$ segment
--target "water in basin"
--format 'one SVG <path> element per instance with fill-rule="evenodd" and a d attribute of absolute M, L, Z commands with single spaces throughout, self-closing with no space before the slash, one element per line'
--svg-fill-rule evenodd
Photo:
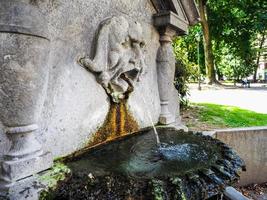
<path fill-rule="evenodd" d="M 208 167 L 217 160 L 220 159 L 220 151 L 216 146 L 207 144 L 207 141 L 199 140 L 199 138 L 194 135 L 181 132 L 174 132 L 167 129 L 158 129 L 161 145 L 158 147 L 154 134 L 153 129 L 152 129 L 139 135 L 135 135 L 134 137 L 129 137 L 122 141 L 111 142 L 110 144 L 102 146 L 101 148 L 92 150 L 83 156 L 83 159 L 79 159 L 74 162 L 71 162 L 70 165 L 75 171 L 79 170 L 101 176 L 113 173 L 122 174 L 136 178 L 143 177 L 160 177 L 182 175 L 188 172 Z"/>

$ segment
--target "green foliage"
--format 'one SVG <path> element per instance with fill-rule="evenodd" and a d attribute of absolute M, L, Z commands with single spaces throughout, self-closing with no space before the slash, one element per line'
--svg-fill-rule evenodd
<path fill-rule="evenodd" d="M 262 114 L 232 106 L 222 105 L 203 103 L 200 103 L 196 104 L 192 104 L 198 106 L 200 110 L 199 115 L 200 120 L 207 123 L 221 126 L 232 127 L 242 127 L 259 126 L 263 126 L 267 125 L 267 114 Z"/>
<path fill-rule="evenodd" d="M 71 172 L 69 168 L 65 165 L 62 163 L 58 162 L 54 164 L 54 166 L 43 175 L 40 177 L 39 178 L 42 183 L 46 185 L 50 188 L 51 188 L 57 185 L 58 181 L 64 180 L 67 177 L 65 176 Z"/>
<path fill-rule="evenodd" d="M 176 186 L 175 188 L 176 192 L 175 190 L 174 200 L 175 199 L 187 200 L 186 199 L 185 195 L 182 189 L 183 185 L 182 187 L 182 180 L 180 178 L 176 177 L 177 178 L 172 178 L 170 179 L 172 183 L 172 184 Z"/>
<path fill-rule="evenodd" d="M 252 74 L 256 68 L 256 62 L 259 51 L 264 51 L 264 49 L 257 48 L 259 36 L 266 34 L 267 26 L 267 1 L 263 0 L 235 0 L 231 1 L 225 0 L 207 0 L 206 2 L 208 23 L 212 40 L 212 45 L 215 62 L 216 71 L 220 80 L 224 77 L 228 79 L 239 80 Z M 189 29 L 189 32 L 187 36 L 179 37 L 175 39 L 173 44 L 176 57 L 178 61 L 177 68 L 184 68 L 177 71 L 176 81 L 179 85 L 177 87 L 183 100 L 187 89 L 185 85 L 189 81 L 196 81 L 198 76 L 198 47 L 197 34 L 202 32 L 200 24 Z M 203 44 L 203 40 L 201 37 L 199 49 L 201 75 L 205 76 L 205 64 Z M 179 77 L 181 76 L 186 76 L 183 78 Z"/>
<path fill-rule="evenodd" d="M 265 0 L 247 0 L 237 1 L 219 0 L 213 1 L 209 0 L 207 3 L 209 24 L 213 41 L 213 46 L 215 54 L 216 66 L 222 74 L 232 78 L 242 78 L 252 74 L 255 68 L 256 52 L 257 52 L 253 43 L 258 34 L 263 33 L 267 28 L 267 12 L 266 14 L 267 4 Z M 226 71 L 222 69 L 227 68 Z"/>
<path fill-rule="evenodd" d="M 187 97 L 189 94 L 189 89 L 188 84 L 187 84 L 189 79 L 190 73 L 188 70 L 187 66 L 183 65 L 184 64 L 179 61 L 177 61 L 176 65 L 176 69 L 174 83 L 175 87 L 177 90 L 179 94 L 180 99 L 180 103 L 182 107 L 186 107 L 187 106 L 189 102 L 187 98 Z"/>
<path fill-rule="evenodd" d="M 225 77 L 229 80 L 239 80 L 250 75 L 253 72 L 254 68 L 254 64 L 253 62 L 249 64 L 245 62 L 242 58 L 235 56 L 231 50 L 227 45 L 222 42 L 219 49 L 215 50 L 214 53 L 216 62 L 217 70 L 218 72 L 219 70 L 220 75 Z"/>
<path fill-rule="evenodd" d="M 198 41 L 198 35 L 201 34 L 202 30 L 201 31 L 201 26 L 198 24 L 193 27 L 189 28 L 189 31 L 187 35 L 183 36 L 176 37 L 174 41 L 173 40 L 173 45 L 174 53 L 178 62 L 179 62 L 184 66 L 186 67 L 188 72 L 189 72 L 189 77 L 187 77 L 191 80 L 197 80 L 198 74 L 196 74 L 198 66 L 198 45 L 200 45 L 200 53 L 199 51 L 200 60 L 201 72 L 205 74 L 205 67 L 204 52 L 203 41 L 202 37 L 200 37 L 200 41 Z"/>
<path fill-rule="evenodd" d="M 71 171 L 67 166 L 60 162 L 56 162 L 53 167 L 44 174 L 43 175 L 39 177 L 39 181 L 47 187 L 47 189 L 42 191 L 42 192 L 40 195 L 40 200 L 46 200 L 53 199 L 52 193 L 50 191 L 54 189 L 60 181 L 63 181 L 70 172 L 71 174 Z"/>
<path fill-rule="evenodd" d="M 152 181 L 152 185 L 153 189 L 152 193 L 153 195 L 155 200 L 161 200 L 165 199 L 164 192 L 163 183 L 164 185 L 163 181 L 159 180 L 155 180 L 157 179 L 153 180 Z"/>
<path fill-rule="evenodd" d="M 200 43 L 200 48 L 201 50 L 200 55 L 200 59 L 202 68 L 204 68 L 204 59 L 203 44 L 202 42 L 198 43 L 197 38 L 197 34 L 201 31 L 201 27 L 198 25 L 189 29 L 189 31 L 188 35 L 182 37 L 178 37 L 173 41 L 173 45 L 174 53 L 176 57 L 176 68 L 174 84 L 180 95 L 181 106 L 187 106 L 188 102 L 187 95 L 188 97 L 189 91 L 189 87 L 188 89 L 187 83 L 191 81 L 197 81 L 198 79 L 198 46 Z M 203 72 L 206 69 L 202 69 Z"/>

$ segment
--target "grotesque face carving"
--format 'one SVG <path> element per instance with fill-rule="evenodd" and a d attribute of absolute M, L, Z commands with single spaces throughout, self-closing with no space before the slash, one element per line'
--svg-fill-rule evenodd
<path fill-rule="evenodd" d="M 98 82 L 103 86 L 114 102 L 118 102 L 122 99 L 126 98 L 127 94 L 133 91 L 134 87 L 134 82 L 138 81 L 145 65 L 142 49 L 144 45 L 144 42 L 142 38 L 142 26 L 137 22 L 128 22 L 124 17 L 120 16 L 121 17 L 113 17 L 106 20 L 101 23 L 97 37 L 97 42 L 95 55 L 93 59 L 85 57 L 79 59 L 80 64 L 96 74 Z"/>

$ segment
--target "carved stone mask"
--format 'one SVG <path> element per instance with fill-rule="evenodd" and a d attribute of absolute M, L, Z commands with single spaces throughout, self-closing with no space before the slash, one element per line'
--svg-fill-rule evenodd
<path fill-rule="evenodd" d="M 127 21 L 123 16 L 109 18 L 102 22 L 98 32 L 96 49 L 94 58 L 93 59 L 86 57 L 78 59 L 80 64 L 96 74 L 98 82 L 102 85 L 113 101 L 117 103 L 126 98 L 130 92 L 134 91 L 134 83 L 139 80 L 139 77 L 145 66 L 144 57 L 142 49 L 145 44 L 142 37 L 142 27 L 140 23 Z"/>

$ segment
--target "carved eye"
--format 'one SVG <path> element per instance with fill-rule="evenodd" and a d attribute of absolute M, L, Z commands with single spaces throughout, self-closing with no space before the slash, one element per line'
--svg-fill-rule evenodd
<path fill-rule="evenodd" d="M 145 45 L 145 42 L 140 42 L 140 46 L 142 49 Z"/>

